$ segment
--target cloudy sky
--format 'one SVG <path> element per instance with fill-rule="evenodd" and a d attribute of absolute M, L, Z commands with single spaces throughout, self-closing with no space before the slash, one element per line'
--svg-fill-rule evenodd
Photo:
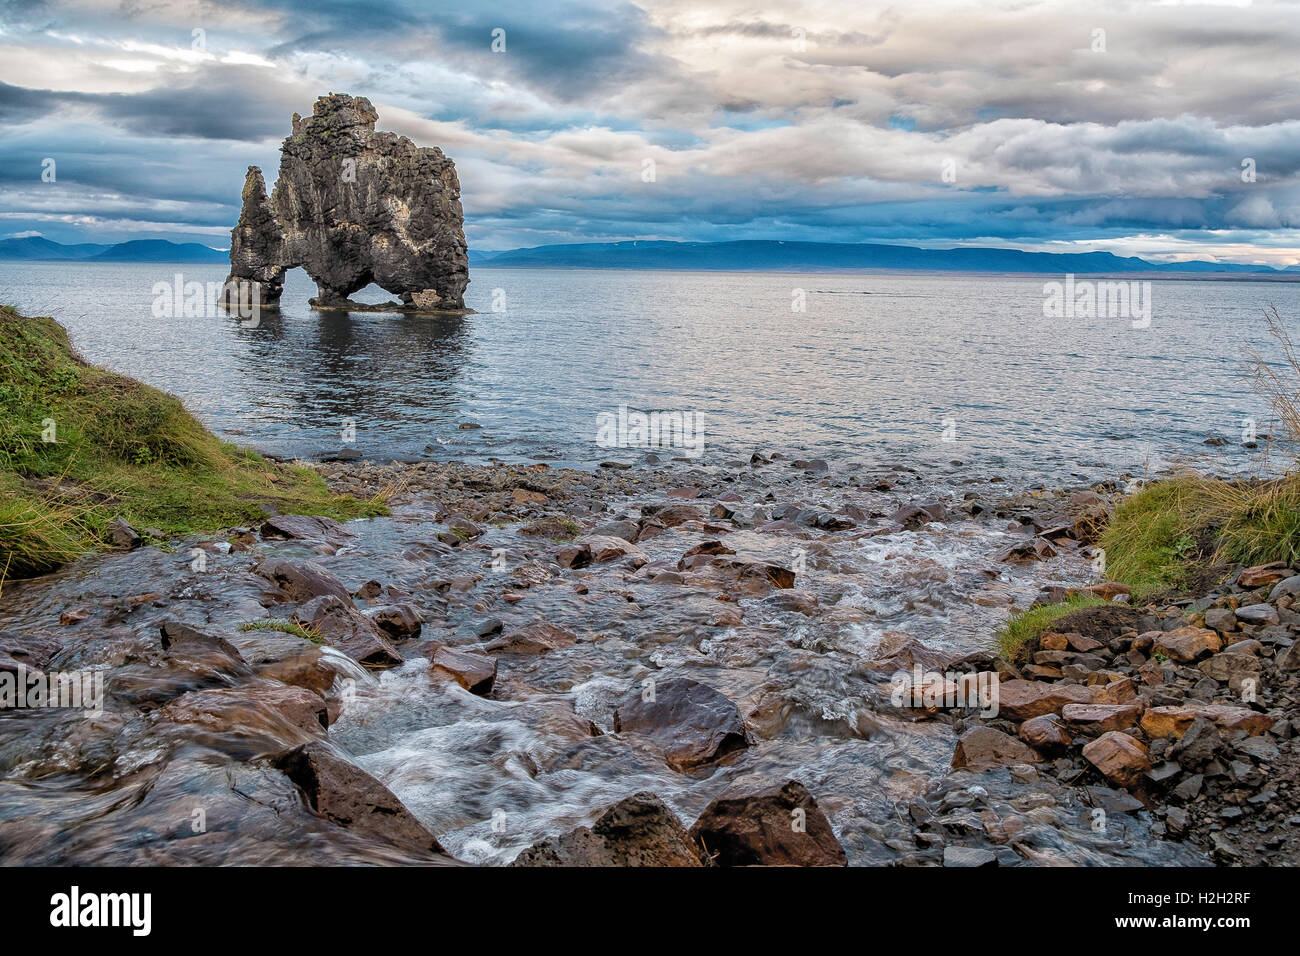
<path fill-rule="evenodd" d="M 825 0 L 407 0 L 273 0 L 227 3 L 180 0 L 0 0 L 0 237 L 38 233 L 63 242 L 163 237 L 227 248 L 246 166 L 261 165 L 272 181 L 292 112 L 309 113 L 316 96 L 332 91 L 368 96 L 380 111 L 380 126 L 442 148 L 458 163 L 471 248 L 500 249 L 551 243 L 649 238 L 712 240 L 754 238 L 988 245 L 1300 264 L 1300 6 L 1295 3 L 1012 2 Z M 56 181 L 41 180 L 46 158 L 55 159 Z"/>

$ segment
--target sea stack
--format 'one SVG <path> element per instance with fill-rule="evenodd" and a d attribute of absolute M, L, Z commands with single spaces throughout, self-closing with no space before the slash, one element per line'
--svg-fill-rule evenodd
<path fill-rule="evenodd" d="M 285 271 L 300 265 L 318 285 L 318 296 L 309 303 L 316 308 L 357 308 L 347 297 L 372 283 L 401 298 L 389 308 L 411 311 L 464 311 L 463 295 L 470 278 L 459 183 L 453 161 L 438 148 L 416 146 L 409 138 L 374 129 L 379 115 L 367 98 L 334 93 L 317 99 L 311 117 L 293 116 L 292 134 L 283 141 L 278 181 L 268 199 L 261 170 L 250 166 L 243 191 L 241 215 L 232 233 L 230 283 L 252 283 L 253 302 L 262 308 L 278 308 Z"/>

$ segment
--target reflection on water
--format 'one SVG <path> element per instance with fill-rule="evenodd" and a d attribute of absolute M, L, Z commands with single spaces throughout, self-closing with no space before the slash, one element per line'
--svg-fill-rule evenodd
<path fill-rule="evenodd" d="M 90 359 L 174 392 L 212 428 L 264 450 L 308 456 L 339 447 L 343 420 L 356 420 L 357 448 L 374 457 L 542 458 L 588 464 L 616 456 L 596 444 L 596 415 L 619 408 L 695 410 L 704 422 L 706 453 L 745 453 L 757 446 L 947 462 L 954 459 L 1045 482 L 1116 472 L 1192 452 L 1244 463 L 1251 457 L 1238 447 L 1244 418 L 1268 431 L 1268 409 L 1244 384 L 1238 364 L 1249 344 L 1267 349 L 1260 315 L 1272 303 L 1290 318 L 1300 314 L 1296 284 L 1155 280 L 1152 328 L 1136 329 L 1124 318 L 1052 318 L 1043 316 L 1043 283 L 1053 278 L 563 271 L 477 269 L 466 303 L 481 313 L 464 317 L 311 311 L 312 284 L 298 269 L 288 276 L 282 312 L 249 329 L 230 317 L 156 319 L 151 316 L 152 284 L 182 270 L 186 279 L 219 282 L 225 269 L 216 266 L 0 264 L 0 288 L 23 309 L 61 319 Z M 1232 443 L 1210 451 L 1203 442 L 1213 434 Z M 807 311 L 791 311 L 800 290 Z M 389 298 L 373 289 L 366 302 Z"/>

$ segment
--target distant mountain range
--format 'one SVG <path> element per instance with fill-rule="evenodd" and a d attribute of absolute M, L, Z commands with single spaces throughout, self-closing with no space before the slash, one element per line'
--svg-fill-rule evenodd
<path fill-rule="evenodd" d="M 630 241 L 626 242 L 552 245 L 498 252 L 470 252 L 470 264 L 489 267 L 608 268 L 666 270 L 807 271 L 920 270 L 954 272 L 1115 274 L 1139 273 L 1246 274 L 1282 278 L 1300 277 L 1300 266 L 1281 270 L 1266 266 L 1197 261 L 1161 263 L 1104 252 L 1078 253 L 1048 253 L 992 248 L 925 249 L 900 245 L 765 241 L 704 242 Z"/>
<path fill-rule="evenodd" d="M 728 242 L 637 241 L 551 245 L 497 252 L 470 251 L 470 266 L 606 269 L 768 271 L 921 271 L 987 273 L 1089 274 L 1102 275 L 1157 273 L 1210 276 L 1219 275 L 1282 279 L 1300 279 L 1300 265 L 1279 269 L 1267 266 L 1199 261 L 1163 263 L 1105 253 L 1049 253 L 978 247 L 931 249 L 889 244 L 849 244 L 753 240 Z M 136 240 L 114 244 L 62 244 L 39 236 L 0 240 L 0 260 L 171 263 L 226 263 L 229 254 L 197 243 L 174 243 L 164 239 Z"/>
<path fill-rule="evenodd" d="M 114 244 L 78 244 L 66 245 L 40 237 L 0 239 L 0 260 L 108 262 L 187 263 L 228 263 L 228 253 L 195 243 L 176 243 L 166 240 L 135 240 Z"/>

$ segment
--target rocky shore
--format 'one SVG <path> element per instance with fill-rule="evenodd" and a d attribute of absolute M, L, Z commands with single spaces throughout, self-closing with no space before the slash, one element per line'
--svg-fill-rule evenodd
<path fill-rule="evenodd" d="M 361 498 L 387 495 L 391 517 L 352 522 L 285 514 L 217 536 L 152 543 L 123 535 L 124 548 L 4 590 L 0 675 L 102 674 L 103 712 L 29 705 L 0 711 L 0 859 L 12 863 L 512 863 L 516 865 L 934 865 L 1295 862 L 1296 826 L 1296 569 L 1248 568 L 1202 596 L 1149 606 L 1130 606 L 1125 587 L 1097 579 L 1092 542 L 1121 493 L 1119 485 L 1005 494 L 1000 481 L 976 478 L 938 493 L 912 468 L 853 466 L 756 453 L 750 460 L 707 466 L 650 457 L 584 471 L 520 465 L 330 463 L 316 466 L 333 489 Z M 1107 602 L 1066 615 L 1007 659 L 997 654 L 997 631 L 1011 610 L 1069 594 L 1097 595 Z M 944 703 L 964 675 L 996 675 L 997 710 Z M 932 699 L 900 698 L 900 675 L 918 675 Z"/>

